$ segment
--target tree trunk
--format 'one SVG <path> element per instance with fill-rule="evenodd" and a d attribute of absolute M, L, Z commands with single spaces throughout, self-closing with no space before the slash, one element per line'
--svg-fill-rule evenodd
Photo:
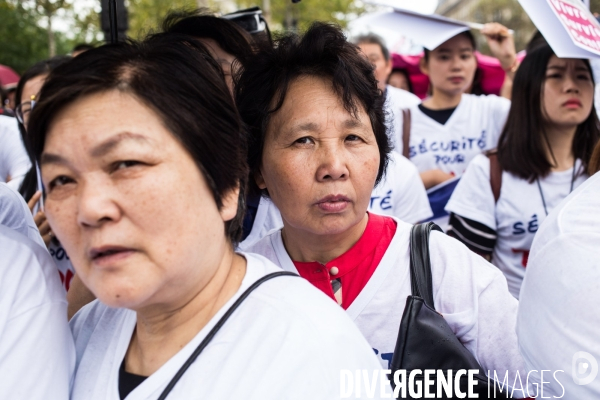
<path fill-rule="evenodd" d="M 262 8 L 263 16 L 268 24 L 270 25 L 271 23 L 271 9 L 270 0 L 262 0 Z"/>
<path fill-rule="evenodd" d="M 293 20 L 292 7 L 291 2 L 286 2 L 284 26 L 285 30 L 289 31 L 293 31 Z"/>
<path fill-rule="evenodd" d="M 55 37 L 52 26 L 52 14 L 49 12 L 47 12 L 48 24 L 48 37 L 49 53 L 49 57 L 54 57 L 56 54 L 56 42 Z"/>

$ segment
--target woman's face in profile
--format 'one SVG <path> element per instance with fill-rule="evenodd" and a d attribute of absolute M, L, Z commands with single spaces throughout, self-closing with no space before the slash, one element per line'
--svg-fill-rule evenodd
<path fill-rule="evenodd" d="M 285 100 L 280 110 L 273 115 L 266 131 L 260 176 L 255 177 L 259 187 L 267 189 L 271 198 L 280 210 L 286 225 L 317 235 L 330 235 L 342 233 L 358 223 L 364 218 L 377 175 L 380 161 L 378 145 L 368 116 L 361 105 L 357 104 L 358 114 L 356 119 L 345 109 L 339 97 L 333 90 L 330 80 L 316 77 L 306 76 L 297 79 L 290 84 Z"/>
<path fill-rule="evenodd" d="M 166 128 L 156 113 L 129 94 L 113 90 L 81 98 L 65 108 L 55 117 L 48 131 L 41 161 L 42 175 L 47 194 L 45 206 L 48 220 L 68 254 L 81 280 L 101 301 L 110 306 L 136 309 L 172 302 L 188 293 L 198 293 L 211 278 L 224 254 L 230 246 L 224 232 L 224 221 L 234 217 L 237 206 L 237 196 L 229 196 L 219 211 L 210 189 L 192 157 Z"/>

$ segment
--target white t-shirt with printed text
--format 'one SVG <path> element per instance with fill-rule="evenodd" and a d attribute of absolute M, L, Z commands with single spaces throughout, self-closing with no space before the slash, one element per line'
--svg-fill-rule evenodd
<path fill-rule="evenodd" d="M 508 291 L 505 278 L 496 268 L 466 248 L 462 243 L 439 232 L 432 232 L 430 243 L 434 302 L 437 311 L 441 313 L 462 344 L 475 356 L 485 371 L 496 371 L 499 377 L 509 371 L 511 385 L 518 370 L 523 377 L 524 366 L 518 350 L 515 330 L 517 307 L 517 302 Z M 409 240 L 411 225 L 395 219 L 397 223 L 397 230 L 380 263 L 364 288 L 346 311 L 361 331 L 378 356 L 383 367 L 387 369 L 391 361 L 406 300 L 411 293 L 409 266 Z M 271 233 L 247 251 L 263 255 L 287 271 L 298 272 L 284 247 L 280 229 Z"/>
<path fill-rule="evenodd" d="M 70 287 L 70 283 L 75 274 L 75 270 L 65 250 L 60 243 L 58 243 L 51 241 L 48 247 L 48 250 L 57 268 L 60 279 L 66 291 L 68 291 Z"/>
<path fill-rule="evenodd" d="M 503 170 L 500 196 L 496 204 L 492 191 L 490 181 L 490 161 L 486 155 L 478 155 L 473 160 L 463 175 L 446 207 L 447 211 L 483 224 L 497 232 L 497 240 L 492 257 L 492 262 L 505 274 L 511 293 L 518 298 L 522 281 L 525 275 L 528 257 L 535 234 L 546 217 L 541 194 L 536 182 L 531 183 Z M 548 212 L 558 205 L 570 192 L 574 169 L 564 171 L 554 172 L 539 180 Z M 578 173 L 573 183 L 575 189 L 587 179 L 587 174 L 582 172 L 581 163 L 578 159 L 574 171 Z"/>
<path fill-rule="evenodd" d="M 585 399 L 600 399 L 600 342 L 597 335 L 600 330 L 600 314 L 597 306 L 600 302 L 600 173 L 596 173 L 553 209 L 540 228 L 533 242 L 526 274 L 521 289 L 517 328 L 519 344 L 527 369 L 531 372 L 531 380 L 539 385 L 544 380 L 544 398 Z M 577 385 L 572 378 L 583 379 Z M 558 383 L 552 376 L 557 371 Z M 541 370 L 546 370 L 542 380 Z"/>
<path fill-rule="evenodd" d="M 443 125 L 439 123 L 422 112 L 417 105 L 410 107 L 411 115 L 411 122 L 409 158 L 417 167 L 420 172 L 436 169 L 459 176 L 461 176 L 472 159 L 478 154 L 496 147 L 501 132 L 504 126 L 511 104 L 509 100 L 494 95 L 478 96 L 467 94 L 463 94 L 459 104 L 447 122 Z M 402 129 L 395 139 L 395 147 L 402 154 Z"/>
<path fill-rule="evenodd" d="M 368 210 L 377 214 L 393 216 L 405 222 L 414 223 L 425 221 L 433 215 L 429 202 L 426 191 L 417 169 L 410 161 L 395 151 L 390 152 L 390 160 L 385 175 L 372 192 Z"/>
<path fill-rule="evenodd" d="M 292 399 L 303 400 L 340 399 L 341 370 L 367 369 L 371 374 L 381 368 L 371 348 L 343 311 L 325 295 L 299 277 L 283 276 L 265 282 L 249 295 L 224 325 L 175 386 L 168 399 L 242 399 L 269 400 Z M 129 345 L 136 323 L 136 313 L 132 310 L 109 308 L 96 300 L 80 310 L 71 321 L 77 352 L 77 367 L 71 400 L 119 400 L 118 383 L 119 369 Z M 235 300 L 253 283 L 265 275 L 281 270 L 263 257 L 245 253 L 247 268 L 241 287 L 198 334 L 175 355 L 127 396 L 127 400 L 156 399 L 184 363 Z M 381 387 L 378 383 L 374 398 L 381 398 Z M 391 395 L 391 389 L 385 383 L 383 391 Z M 361 398 L 369 398 L 363 389 Z"/>

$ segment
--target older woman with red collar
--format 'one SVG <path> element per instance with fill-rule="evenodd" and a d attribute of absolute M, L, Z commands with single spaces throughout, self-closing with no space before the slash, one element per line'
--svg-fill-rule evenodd
<path fill-rule="evenodd" d="M 254 189 L 269 197 L 281 212 L 284 228 L 272 232 L 249 249 L 266 257 L 286 270 L 297 272 L 344 308 L 373 348 L 384 366 L 388 367 L 395 347 L 404 303 L 411 292 L 409 269 L 409 238 L 411 225 L 394 218 L 367 213 L 371 191 L 384 174 L 390 149 L 382 110 L 383 101 L 370 65 L 354 45 L 348 43 L 340 29 L 324 24 L 315 24 L 301 37 L 290 35 L 283 38 L 272 48 L 263 50 L 247 63 L 236 87 L 236 101 L 241 114 L 250 131 L 249 161 Z M 457 337 L 486 370 L 495 370 L 501 377 L 508 371 L 511 384 L 517 373 L 523 371 L 523 363 L 518 350 L 515 329 L 517 302 L 508 292 L 506 280 L 493 266 L 458 242 L 438 232 L 433 232 L 430 242 L 434 302 L 436 309 L 442 314 Z"/>

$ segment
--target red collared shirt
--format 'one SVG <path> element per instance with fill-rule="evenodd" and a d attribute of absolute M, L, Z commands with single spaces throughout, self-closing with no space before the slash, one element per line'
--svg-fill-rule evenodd
<path fill-rule="evenodd" d="M 331 282 L 334 279 L 340 279 L 342 290 L 342 301 L 341 305 L 345 310 L 349 307 L 368 282 L 384 255 L 396 231 L 397 225 L 392 218 L 369 213 L 369 219 L 364 232 L 360 239 L 345 253 L 323 265 L 318 262 L 293 262 L 300 275 L 336 301 Z"/>

